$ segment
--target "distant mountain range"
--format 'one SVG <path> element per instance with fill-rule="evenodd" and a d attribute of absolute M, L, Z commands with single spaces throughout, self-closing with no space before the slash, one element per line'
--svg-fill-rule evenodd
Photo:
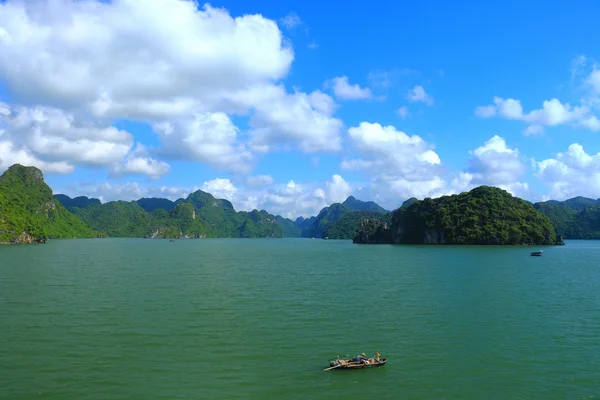
<path fill-rule="evenodd" d="M 582 197 L 576 197 L 563 201 L 559 201 L 553 200 L 535 203 L 533 207 L 540 212 L 548 217 L 555 229 L 556 233 L 561 235 L 566 239 L 600 239 L 600 199 L 594 199 Z"/>
<path fill-rule="evenodd" d="M 396 213 L 420 202 L 415 198 L 408 199 L 396 210 L 387 210 L 372 201 L 361 201 L 350 195 L 343 203 L 335 203 L 324 208 L 315 216 L 293 220 L 271 214 L 264 210 L 236 211 L 229 200 L 218 199 L 200 190 L 175 201 L 163 198 L 142 198 L 136 201 L 114 201 L 103 203 L 98 199 L 83 196 L 72 198 L 63 194 L 52 195 L 51 189 L 45 184 L 41 171 L 33 167 L 25 167 L 17 164 L 10 167 L 0 178 L 0 242 L 28 242 L 43 241 L 47 238 L 80 237 L 104 237 L 195 238 L 213 237 L 266 238 L 295 237 L 340 239 L 352 239 L 358 232 L 362 221 L 369 220 L 388 226 Z M 551 201 L 535 203 L 531 207 L 549 218 L 556 233 L 567 239 L 600 239 L 600 200 L 577 197 L 564 201 Z"/>
<path fill-rule="evenodd" d="M 229 201 L 215 198 L 211 195 L 200 190 L 193 193 L 186 199 L 171 200 L 163 198 L 143 198 L 132 202 L 114 201 L 103 204 L 97 199 L 83 196 L 74 198 L 61 194 L 54 195 L 67 209 L 82 219 L 86 224 L 110 236 L 149 236 L 153 237 L 164 235 L 160 227 L 170 225 L 163 212 L 171 213 L 180 204 L 201 198 L 205 200 L 194 203 L 194 209 L 202 220 L 212 220 L 211 231 L 202 233 L 202 229 L 188 230 L 181 230 L 181 235 L 195 237 L 264 237 L 306 237 L 340 239 L 352 239 L 362 218 L 373 218 L 384 221 L 390 221 L 391 211 L 386 210 L 374 202 L 370 201 L 365 202 L 350 196 L 342 203 L 336 203 L 322 209 L 318 215 L 305 219 L 301 217 L 295 221 L 281 216 L 273 216 L 265 211 L 253 211 L 252 213 L 236 212 Z M 273 229 L 257 231 L 253 228 L 249 230 L 245 224 L 248 215 L 255 214 L 254 224 L 258 223 Z M 266 220 L 276 222 L 277 226 L 264 224 Z M 210 202 L 213 208 L 205 208 Z M 408 204 L 417 199 L 409 199 Z"/>

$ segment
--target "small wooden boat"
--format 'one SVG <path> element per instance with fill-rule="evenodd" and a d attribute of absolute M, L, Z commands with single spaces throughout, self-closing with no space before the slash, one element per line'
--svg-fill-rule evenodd
<path fill-rule="evenodd" d="M 541 250 L 539 251 L 533 252 L 529 255 L 534 256 L 542 256 L 543 250 Z"/>
<path fill-rule="evenodd" d="M 330 367 L 323 370 L 325 371 L 335 369 L 358 369 L 374 367 L 378 367 L 382 366 L 386 364 L 387 358 L 371 357 L 367 359 L 362 362 L 354 361 L 354 359 L 342 359 L 338 357 L 337 358 L 330 360 Z"/>

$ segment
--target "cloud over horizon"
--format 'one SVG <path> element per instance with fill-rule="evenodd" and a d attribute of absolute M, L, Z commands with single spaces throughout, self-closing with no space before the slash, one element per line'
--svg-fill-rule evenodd
<path fill-rule="evenodd" d="M 185 0 L 117 0 L 110 2 L 95 0 L 26 1 L 8 0 L 0 3 L 0 173 L 15 163 L 38 166 L 48 175 L 53 187 L 66 193 L 100 197 L 109 200 L 159 196 L 173 198 L 201 188 L 230 200 L 240 210 L 258 208 L 288 216 L 314 215 L 323 207 L 352 195 L 393 209 L 410 197 L 425 198 L 460 192 L 486 183 L 532 200 L 583 195 L 599 198 L 600 68 L 592 53 L 573 57 L 563 50 L 564 65 L 548 65 L 562 85 L 531 73 L 498 75 L 499 86 L 491 85 L 464 60 L 442 56 L 433 64 L 420 49 L 407 49 L 404 55 L 390 39 L 361 48 L 354 29 L 344 23 L 328 37 L 322 21 L 290 10 L 277 14 L 271 10 L 235 11 Z M 438 40 L 450 45 L 440 34 Z"/>

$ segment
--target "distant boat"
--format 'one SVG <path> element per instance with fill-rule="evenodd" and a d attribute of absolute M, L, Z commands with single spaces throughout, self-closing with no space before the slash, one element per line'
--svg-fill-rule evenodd
<path fill-rule="evenodd" d="M 174 239 L 170 239 L 170 242 L 174 242 L 175 240 Z"/>
<path fill-rule="evenodd" d="M 386 358 L 380 358 L 379 354 L 375 357 L 371 357 L 365 360 L 365 362 L 359 362 L 352 359 L 340 359 L 339 356 L 337 358 L 330 360 L 330 367 L 325 369 L 325 371 L 335 369 L 358 369 L 374 367 L 379 367 L 384 365 L 388 362 Z"/>
<path fill-rule="evenodd" d="M 543 250 L 538 250 L 540 251 L 533 252 L 529 255 L 534 256 L 542 256 Z"/>

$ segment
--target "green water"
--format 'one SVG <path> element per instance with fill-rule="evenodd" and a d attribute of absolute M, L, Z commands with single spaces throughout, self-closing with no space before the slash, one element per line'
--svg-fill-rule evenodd
<path fill-rule="evenodd" d="M 53 241 L 41 246 L 0 246 L 0 399 L 419 399 L 577 399 L 600 398 L 600 242 L 569 242 L 567 246 L 546 248 L 543 257 L 529 257 L 530 247 L 439 247 L 354 245 L 348 241 L 295 239 L 185 240 L 102 239 Z M 378 351 L 390 360 L 384 367 L 361 370 L 322 372 L 331 357 L 365 351 L 369 356 Z"/>

